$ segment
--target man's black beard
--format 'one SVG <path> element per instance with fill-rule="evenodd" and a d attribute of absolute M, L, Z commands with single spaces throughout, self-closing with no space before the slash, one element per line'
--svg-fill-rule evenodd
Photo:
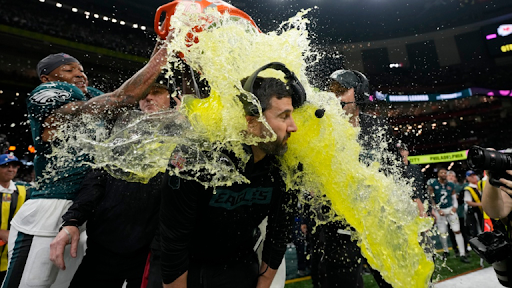
<path fill-rule="evenodd" d="M 269 142 L 259 142 L 258 146 L 265 154 L 270 155 L 283 156 L 286 152 L 288 148 L 287 144 L 282 145 L 284 140 L 279 141 L 279 139 L 275 140 L 277 141 Z"/>

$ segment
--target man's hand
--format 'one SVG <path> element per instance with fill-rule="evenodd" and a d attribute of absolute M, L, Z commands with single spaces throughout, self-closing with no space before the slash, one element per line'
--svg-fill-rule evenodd
<path fill-rule="evenodd" d="M 166 288 L 185 288 L 187 287 L 187 283 L 188 271 L 187 271 L 176 279 L 175 281 L 169 284 L 163 284 L 163 287 Z"/>
<path fill-rule="evenodd" d="M 499 181 L 503 184 L 505 185 L 501 186 L 500 185 L 500 190 L 512 196 L 512 181 L 502 178 L 500 178 Z M 507 170 L 506 172 L 510 175 L 512 175 L 512 170 Z"/>
<path fill-rule="evenodd" d="M 59 232 L 50 245 L 50 259 L 60 270 L 65 270 L 66 268 L 64 261 L 64 252 L 66 245 L 71 244 L 71 252 L 70 250 L 71 257 L 76 258 L 77 254 L 78 243 L 80 238 L 80 232 L 78 228 L 74 226 L 64 226 L 62 230 Z M 69 233 L 69 236 L 66 231 L 66 229 Z M 71 241 L 69 240 L 71 236 Z"/>
<path fill-rule="evenodd" d="M 257 288 L 268 288 L 270 287 L 275 276 L 277 272 L 278 271 L 271 268 L 264 262 L 261 263 L 260 271 L 260 275 L 258 279 Z"/>
<path fill-rule="evenodd" d="M 0 240 L 6 243 L 8 242 L 9 234 L 9 230 L 0 230 Z"/>
<path fill-rule="evenodd" d="M 439 208 L 438 212 L 440 216 L 445 216 L 444 212 L 440 209 Z"/>
<path fill-rule="evenodd" d="M 184 97 L 179 94 L 180 93 L 175 92 L 175 94 L 174 92 L 172 96 L 171 94 L 172 100 L 173 98 L 176 103 L 177 103 L 174 109 L 178 111 L 180 109 L 182 102 L 183 98 Z"/>

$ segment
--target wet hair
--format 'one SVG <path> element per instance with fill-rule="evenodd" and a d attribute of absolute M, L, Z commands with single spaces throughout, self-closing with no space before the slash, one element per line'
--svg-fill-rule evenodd
<path fill-rule="evenodd" d="M 275 78 L 271 78 L 261 77 L 258 76 L 255 80 L 254 84 L 252 88 L 253 93 L 258 99 L 261 105 L 262 111 L 264 111 L 270 108 L 270 102 L 273 97 L 278 99 L 287 98 L 291 98 L 291 94 L 287 86 L 284 82 L 279 79 Z M 243 87 L 248 78 L 249 77 L 245 77 L 241 82 Z"/>
<path fill-rule="evenodd" d="M 338 82 L 334 80 L 331 80 L 329 87 L 329 91 L 330 89 L 332 93 L 333 91 L 331 90 L 335 89 L 338 91 L 335 91 L 341 94 L 345 94 L 350 88 L 347 88 L 343 86 Z"/>

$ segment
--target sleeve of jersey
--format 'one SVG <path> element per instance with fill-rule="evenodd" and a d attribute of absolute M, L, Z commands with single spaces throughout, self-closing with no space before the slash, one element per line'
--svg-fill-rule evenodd
<path fill-rule="evenodd" d="M 176 185 L 167 184 L 162 192 L 162 197 L 160 213 L 161 259 L 161 265 L 162 279 L 164 284 L 168 284 L 173 282 L 188 270 L 189 262 L 188 246 L 190 242 L 191 234 L 194 228 L 197 206 L 197 196 L 202 191 L 200 185 L 193 181 L 187 181 L 179 178 L 180 184 Z M 170 184 L 171 180 L 177 180 L 177 178 L 167 176 L 164 181 Z"/>
<path fill-rule="evenodd" d="M 78 220 L 78 224 L 82 225 L 88 220 L 103 197 L 105 192 L 108 175 L 105 171 L 99 170 L 93 170 L 87 174 L 85 179 L 83 181 L 77 196 L 74 200 L 72 205 L 62 217 L 63 221 L 68 221 L 72 219 Z"/>
<path fill-rule="evenodd" d="M 279 267 L 286 251 L 287 243 L 291 242 L 294 220 L 296 214 L 297 216 L 297 195 L 296 191 L 280 191 L 279 200 L 274 202 L 269 213 L 268 223 L 267 228 L 262 255 L 262 260 L 271 268 L 277 270 Z"/>

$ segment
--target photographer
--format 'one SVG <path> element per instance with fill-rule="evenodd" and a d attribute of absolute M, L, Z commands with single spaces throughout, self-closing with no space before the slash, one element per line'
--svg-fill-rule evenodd
<path fill-rule="evenodd" d="M 471 169 L 486 170 L 486 174 L 489 178 L 485 182 L 481 201 L 484 212 L 491 218 L 499 218 L 500 221 L 493 221 L 494 232 L 485 232 L 470 240 L 470 244 L 475 252 L 482 258 L 492 265 L 497 275 L 499 282 L 506 287 L 512 287 L 512 282 L 508 279 L 512 279 L 512 243 L 510 235 L 512 228 L 510 220 L 512 216 L 512 158 L 510 154 L 495 151 L 475 146 L 468 151 L 468 165 Z"/>

